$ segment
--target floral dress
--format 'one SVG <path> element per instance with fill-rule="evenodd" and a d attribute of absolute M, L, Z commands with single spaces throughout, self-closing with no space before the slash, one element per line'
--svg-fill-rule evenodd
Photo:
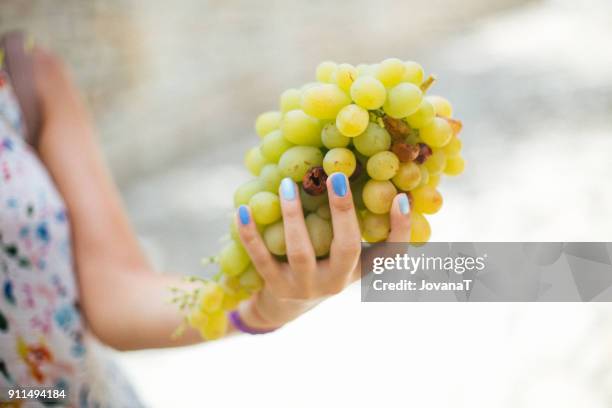
<path fill-rule="evenodd" d="M 60 406 L 79 407 L 137 407 L 142 406 L 133 392 L 104 353 L 109 353 L 88 333 L 79 305 L 79 296 L 71 250 L 69 222 L 64 204 L 49 175 L 31 147 L 24 140 L 24 127 L 21 113 L 7 74 L 0 69 L 0 357 L 0 406 L 6 401 L 8 389 L 49 387 L 65 391 L 65 398 L 59 400 Z M 30 407 L 47 406 L 48 402 L 37 400 L 22 400 L 19 406 Z"/>

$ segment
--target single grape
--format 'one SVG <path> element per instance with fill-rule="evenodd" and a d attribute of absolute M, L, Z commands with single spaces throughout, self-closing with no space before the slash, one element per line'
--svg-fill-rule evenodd
<path fill-rule="evenodd" d="M 327 175 L 330 175 L 336 172 L 343 172 L 348 178 L 352 175 L 356 167 L 356 160 L 355 156 L 351 150 L 344 148 L 333 148 L 327 152 L 323 160 L 323 167 Z"/>
<path fill-rule="evenodd" d="M 384 85 L 384 86 L 389 88 L 395 86 L 401 82 L 405 74 L 406 68 L 405 64 L 400 60 L 396 58 L 390 58 L 381 62 L 378 67 L 376 74 L 376 76 Z"/>
<path fill-rule="evenodd" d="M 447 145 L 442 148 L 442 150 L 446 155 L 447 157 L 459 155 L 461 151 L 462 147 L 462 141 L 457 136 L 453 136 Z"/>
<path fill-rule="evenodd" d="M 452 127 L 450 125 L 444 118 L 439 117 L 435 117 L 430 124 L 420 129 L 420 136 L 423 141 L 431 147 L 443 147 L 450 142 L 453 135 Z"/>
<path fill-rule="evenodd" d="M 425 185 L 427 185 L 429 182 L 429 172 L 425 166 L 423 165 L 419 165 L 419 170 L 421 175 L 421 179 L 419 183 L 419 187 Z"/>
<path fill-rule="evenodd" d="M 422 84 L 424 76 L 424 71 L 421 65 L 415 62 L 411 61 L 404 62 L 405 67 L 405 71 L 404 75 L 402 79 L 403 82 L 409 82 L 415 85 L 419 86 Z"/>
<path fill-rule="evenodd" d="M 365 206 L 370 211 L 376 214 L 384 214 L 389 212 L 394 198 L 397 193 L 397 191 L 393 184 L 389 181 L 369 180 L 364 186 L 362 195 Z"/>
<path fill-rule="evenodd" d="M 282 220 L 268 226 L 265 230 L 263 234 L 263 238 L 266 246 L 271 253 L 275 255 L 282 256 L 286 254 L 286 248 L 284 230 L 284 225 Z"/>
<path fill-rule="evenodd" d="M 202 337 L 208 340 L 213 340 L 218 339 L 224 336 L 227 329 L 228 322 L 228 318 L 226 314 L 223 310 L 221 310 L 214 313 L 208 314 L 207 313 L 206 322 L 203 326 L 199 328 L 200 333 Z"/>
<path fill-rule="evenodd" d="M 391 137 L 385 129 L 374 123 L 369 123 L 365 131 L 353 139 L 353 143 L 357 151 L 365 156 L 371 156 L 379 152 L 388 150 L 391 145 Z"/>
<path fill-rule="evenodd" d="M 411 219 L 410 226 L 410 243 L 420 244 L 425 243 L 430 240 L 431 232 L 431 228 L 426 218 L 421 214 L 415 211 L 411 211 L 410 215 Z"/>
<path fill-rule="evenodd" d="M 340 64 L 337 69 L 335 73 L 335 81 L 340 88 L 344 91 L 349 92 L 353 82 L 357 79 L 358 73 L 356 68 L 349 64 Z"/>
<path fill-rule="evenodd" d="M 281 113 L 277 111 L 269 111 L 264 113 L 263 113 L 257 117 L 255 124 L 256 133 L 261 137 L 263 137 L 272 131 L 278 129 L 280 124 L 281 118 Z"/>
<path fill-rule="evenodd" d="M 439 150 L 434 150 L 433 154 L 423 163 L 429 172 L 430 176 L 433 175 L 437 175 L 441 173 L 445 169 L 447 160 L 446 156 L 443 151 Z"/>
<path fill-rule="evenodd" d="M 299 89 L 291 88 L 283 92 L 280 97 L 280 110 L 283 114 L 287 112 L 292 110 L 299 109 L 301 105 L 301 101 L 302 93 Z"/>
<path fill-rule="evenodd" d="M 283 175 L 283 176 L 292 178 L 292 179 L 300 184 L 304 176 L 311 168 L 321 166 L 323 161 L 323 156 L 319 148 L 308 146 L 294 146 L 287 150 L 281 157 L 277 166 Z"/>
<path fill-rule="evenodd" d="M 451 103 L 447 99 L 440 96 L 431 95 L 426 97 L 434 107 L 436 114 L 446 117 L 451 118 L 453 110 Z"/>
<path fill-rule="evenodd" d="M 323 145 L 329 149 L 340 147 L 345 147 L 350 144 L 351 138 L 345 136 L 340 133 L 335 124 L 331 123 L 327 123 L 323 128 L 321 136 L 322 141 Z"/>
<path fill-rule="evenodd" d="M 435 188 L 428 186 L 422 186 L 411 191 L 413 208 L 416 211 L 420 213 L 433 214 L 439 211 L 443 203 L 443 199 L 440 193 Z"/>
<path fill-rule="evenodd" d="M 464 158 L 459 155 L 455 155 L 457 156 L 452 156 L 447 158 L 446 165 L 444 169 L 444 173 L 451 176 L 455 176 L 460 174 L 464 171 L 465 163 Z"/>
<path fill-rule="evenodd" d="M 368 111 L 357 105 L 351 104 L 341 109 L 336 118 L 336 125 L 339 131 L 344 135 L 348 137 L 354 137 L 359 135 L 364 132 L 368 125 L 369 121 L 369 115 Z"/>
<path fill-rule="evenodd" d="M 224 295 L 223 289 L 220 285 L 215 282 L 210 281 L 206 283 L 203 288 L 200 303 L 200 307 L 203 312 L 210 313 L 214 312 L 221 309 Z"/>
<path fill-rule="evenodd" d="M 249 205 L 255 222 L 259 224 L 265 225 L 273 223 L 281 218 L 281 214 L 280 201 L 278 195 L 274 193 L 264 191 L 255 194 L 249 201 Z"/>
<path fill-rule="evenodd" d="M 253 175 L 257 176 L 260 172 L 264 165 L 270 163 L 268 159 L 264 157 L 261 151 L 260 147 L 253 147 L 246 153 L 244 159 L 244 163 L 247 168 Z"/>
<path fill-rule="evenodd" d="M 423 99 L 417 111 L 406 118 L 407 123 L 414 129 L 420 129 L 430 124 L 433 120 L 435 116 L 435 110 L 432 104 L 427 99 Z"/>
<path fill-rule="evenodd" d="M 242 287 L 248 291 L 252 293 L 260 290 L 263 286 L 263 281 L 261 277 L 255 268 L 251 265 L 246 271 L 241 274 L 239 278 L 239 282 Z"/>
<path fill-rule="evenodd" d="M 387 92 L 383 84 L 377 79 L 371 76 L 361 76 L 351 85 L 350 92 L 351 97 L 356 104 L 367 110 L 374 110 L 382 107 L 385 101 Z"/>
<path fill-rule="evenodd" d="M 239 207 L 241 205 L 246 205 L 254 194 L 266 190 L 264 185 L 259 179 L 255 179 L 247 182 L 243 184 L 237 188 L 234 194 L 234 203 L 235 207 Z"/>
<path fill-rule="evenodd" d="M 393 118 L 399 119 L 410 115 L 417 111 L 422 101 L 422 93 L 419 87 L 411 83 L 404 82 L 388 90 L 387 98 L 383 106 L 383 108 L 387 114 Z"/>
<path fill-rule="evenodd" d="M 320 84 L 311 87 L 303 92 L 301 102 L 301 108 L 306 114 L 319 119 L 334 119 L 340 110 L 351 103 L 349 96 L 336 84 Z"/>
<path fill-rule="evenodd" d="M 325 83 L 330 82 L 331 76 L 337 69 L 337 64 L 330 61 L 326 61 L 319 64 L 316 69 L 316 77 L 317 81 Z"/>
<path fill-rule="evenodd" d="M 323 204 L 318 207 L 318 208 L 316 212 L 317 215 L 321 218 L 325 220 L 331 220 L 331 212 L 330 208 L 328 204 Z"/>
<path fill-rule="evenodd" d="M 321 205 L 328 203 L 328 194 L 315 195 L 311 195 L 304 191 L 303 188 L 300 188 L 300 198 L 303 208 L 307 211 L 313 212 L 317 210 Z"/>
<path fill-rule="evenodd" d="M 308 115 L 301 110 L 292 110 L 286 113 L 281 123 L 281 128 L 283 136 L 286 140 L 297 145 L 317 146 L 317 147 L 321 146 L 321 139 L 320 135 L 321 131 L 321 127 L 319 121 L 315 118 Z"/>
<path fill-rule="evenodd" d="M 409 191 L 415 188 L 420 184 L 421 180 L 421 172 L 419 167 L 416 163 L 412 162 L 406 162 L 404 163 L 400 163 L 397 173 L 392 179 L 393 184 L 401 190 L 405 191 Z"/>
<path fill-rule="evenodd" d="M 397 174 L 400 162 L 397 156 L 393 152 L 387 151 L 382 151 L 370 157 L 367 163 L 367 172 L 370 177 L 375 180 L 389 180 Z"/>
<path fill-rule="evenodd" d="M 436 174 L 438 175 L 430 175 L 427 184 L 429 186 L 435 188 L 439 185 L 441 177 L 440 174 Z"/>
<path fill-rule="evenodd" d="M 362 218 L 362 235 L 365 240 L 372 243 L 386 240 L 390 232 L 390 222 L 388 214 L 376 214 L 369 211 L 366 211 Z"/>
<path fill-rule="evenodd" d="M 333 237 L 332 227 L 330 221 L 324 219 L 313 213 L 311 213 L 306 217 L 305 222 L 313 248 L 317 257 L 328 255 Z"/>
<path fill-rule="evenodd" d="M 259 179 L 263 183 L 265 191 L 277 193 L 283 176 L 276 164 L 268 164 L 263 167 L 260 173 Z"/>
<path fill-rule="evenodd" d="M 228 276 L 238 276 L 247 268 L 250 263 L 250 258 L 242 245 L 235 241 L 232 241 L 222 249 L 219 255 L 219 265 L 222 272 Z"/>
<path fill-rule="evenodd" d="M 275 130 L 266 135 L 263 139 L 260 148 L 262 154 L 268 161 L 273 163 L 277 163 L 283 153 L 287 150 L 294 145 L 285 139 L 282 134 L 281 130 Z"/>

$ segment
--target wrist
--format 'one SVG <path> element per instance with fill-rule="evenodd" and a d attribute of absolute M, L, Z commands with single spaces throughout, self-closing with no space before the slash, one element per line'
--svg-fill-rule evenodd
<path fill-rule="evenodd" d="M 247 327 L 256 331 L 261 331 L 266 332 L 275 330 L 284 325 L 285 322 L 270 318 L 266 313 L 262 313 L 258 299 L 260 295 L 259 293 L 247 301 L 241 303 L 238 307 L 237 310 L 240 319 Z"/>

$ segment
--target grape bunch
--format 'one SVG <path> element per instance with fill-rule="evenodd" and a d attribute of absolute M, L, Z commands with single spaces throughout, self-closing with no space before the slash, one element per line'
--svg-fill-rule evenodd
<path fill-rule="evenodd" d="M 352 66 L 344 63 L 323 62 L 316 68 L 316 80 L 301 87 L 288 89 L 281 94 L 278 110 L 265 112 L 256 119 L 255 130 L 261 140 L 245 154 L 244 164 L 254 178 L 238 187 L 234 195 L 234 206 L 248 205 L 269 252 L 282 259 L 285 255 L 285 238 L 278 190 L 282 179 L 288 176 L 298 184 L 307 228 L 317 257 L 328 256 L 333 234 L 325 179 L 334 172 L 342 172 L 349 178 L 360 225 L 363 240 L 370 242 L 385 241 L 390 231 L 389 213 L 393 199 L 398 192 L 407 192 L 411 208 L 411 242 L 418 244 L 429 241 L 431 230 L 425 214 L 434 214 L 440 210 L 443 200 L 437 188 L 442 175 L 456 176 L 463 172 L 465 164 L 461 154 L 462 143 L 458 135 L 462 126 L 461 122 L 452 118 L 452 107 L 448 100 L 439 96 L 425 96 L 434 81 L 433 75 L 425 78 L 423 69 L 418 63 L 391 58 L 377 64 Z M 260 289 L 263 283 L 239 239 L 236 223 L 232 220 L 230 241 L 213 260 L 219 263 L 220 271 L 213 280 L 203 281 L 196 291 L 180 293 L 176 298 L 189 312 L 186 322 L 199 330 L 204 338 L 214 339 L 223 335 L 227 325 L 226 313 Z"/>

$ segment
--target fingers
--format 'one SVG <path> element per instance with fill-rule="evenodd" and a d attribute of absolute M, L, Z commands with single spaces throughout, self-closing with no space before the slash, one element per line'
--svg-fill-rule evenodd
<path fill-rule="evenodd" d="M 396 196 L 393 201 L 390 213 L 390 224 L 391 230 L 386 242 L 410 242 L 410 203 L 407 194 L 401 193 Z"/>
<path fill-rule="evenodd" d="M 280 188 L 281 206 L 283 217 L 287 258 L 292 270 L 296 272 L 295 277 L 298 280 L 304 282 L 308 280 L 310 274 L 316 270 L 316 261 L 315 254 L 304 219 L 301 203 L 296 184 L 289 177 L 282 180 Z"/>
<path fill-rule="evenodd" d="M 327 184 L 334 236 L 330 251 L 330 261 L 332 271 L 343 271 L 347 273 L 353 270 L 359 259 L 361 247 L 360 230 L 347 177 L 342 173 L 334 173 L 327 179 Z"/>
<path fill-rule="evenodd" d="M 250 257 L 255 268 L 272 290 L 283 283 L 279 265 L 277 261 L 272 256 L 265 245 L 257 229 L 255 224 L 252 220 L 252 214 L 247 206 L 243 205 L 238 208 L 236 219 L 239 235 L 243 245 Z"/>

